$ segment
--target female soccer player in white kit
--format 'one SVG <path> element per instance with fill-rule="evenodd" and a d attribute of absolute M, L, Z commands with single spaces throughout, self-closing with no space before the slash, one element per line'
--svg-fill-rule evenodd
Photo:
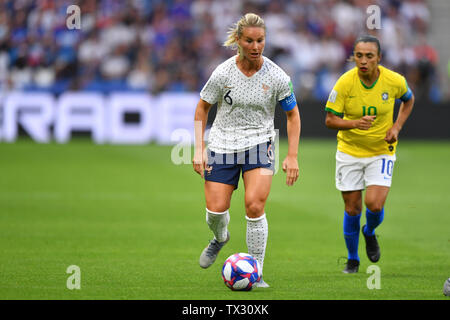
<path fill-rule="evenodd" d="M 244 183 L 247 227 L 246 238 L 248 253 L 257 259 L 262 270 L 268 234 L 268 227 L 265 210 L 265 204 L 269 194 L 274 170 L 274 140 L 275 136 L 274 123 L 274 112 L 278 101 L 287 114 L 288 153 L 282 165 L 283 171 L 287 173 L 286 182 L 289 187 L 296 182 L 299 172 L 297 157 L 301 122 L 296 100 L 289 76 L 273 62 L 262 55 L 264 49 L 266 31 L 263 19 L 252 13 L 248 13 L 240 19 L 230 31 L 225 46 L 237 47 L 238 53 L 221 64 L 216 68 L 200 93 L 201 98 L 195 111 L 195 153 L 193 161 L 194 170 L 205 179 L 206 221 L 215 237 L 203 251 L 199 261 L 201 267 L 206 268 L 213 264 L 220 250 L 230 237 L 227 227 L 230 218 L 229 213 L 230 202 L 233 191 L 237 188 L 241 170 Z M 207 149 L 203 139 L 209 110 L 217 102 L 217 114 L 209 134 Z M 262 280 L 254 286 L 268 287 L 267 283 Z"/>

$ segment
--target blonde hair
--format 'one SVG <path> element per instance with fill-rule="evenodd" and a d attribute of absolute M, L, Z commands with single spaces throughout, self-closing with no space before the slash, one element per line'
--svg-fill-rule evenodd
<path fill-rule="evenodd" d="M 230 47 L 233 49 L 238 49 L 239 59 L 243 59 L 243 55 L 241 53 L 241 49 L 236 41 L 241 37 L 244 27 L 258 27 L 263 28 L 266 32 L 266 28 L 264 20 L 256 14 L 252 13 L 248 13 L 241 17 L 241 18 L 238 22 L 233 25 L 233 27 L 229 28 L 227 40 L 222 44 L 226 47 Z"/>

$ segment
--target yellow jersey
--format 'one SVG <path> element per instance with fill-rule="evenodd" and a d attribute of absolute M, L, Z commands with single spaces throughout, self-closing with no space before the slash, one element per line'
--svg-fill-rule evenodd
<path fill-rule="evenodd" d="M 325 110 L 341 117 L 346 120 L 352 120 L 359 119 L 366 115 L 375 115 L 376 117 L 369 130 L 352 129 L 348 130 L 339 130 L 337 136 L 338 144 L 337 148 L 340 151 L 356 157 L 370 157 L 385 154 L 394 155 L 397 143 L 389 144 L 384 140 L 386 133 L 393 125 L 393 116 L 395 99 L 400 99 L 405 102 L 410 99 L 412 95 L 405 78 L 401 75 L 384 67 L 379 65 L 379 76 L 372 86 L 368 87 L 359 79 L 357 66 L 345 73 L 339 78 L 330 94 L 326 105 Z"/>

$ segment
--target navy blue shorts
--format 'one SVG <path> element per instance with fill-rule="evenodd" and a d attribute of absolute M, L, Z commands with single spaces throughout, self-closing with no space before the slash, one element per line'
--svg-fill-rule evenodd
<path fill-rule="evenodd" d="M 233 185 L 237 188 L 241 172 L 242 172 L 242 176 L 246 171 L 258 168 L 266 168 L 275 171 L 275 146 L 271 140 L 257 145 L 245 151 L 225 154 L 217 153 L 208 149 L 208 162 L 204 174 L 205 180 L 210 181 Z"/>

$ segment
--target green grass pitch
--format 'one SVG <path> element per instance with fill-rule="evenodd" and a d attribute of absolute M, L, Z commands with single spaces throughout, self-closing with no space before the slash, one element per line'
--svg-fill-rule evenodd
<path fill-rule="evenodd" d="M 368 290 L 366 269 L 372 264 L 365 255 L 364 240 L 360 238 L 361 265 L 359 274 L 347 275 L 342 273 L 343 265 L 339 258 L 346 255 L 342 231 L 343 205 L 340 194 L 334 187 L 334 158 L 336 144 L 334 140 L 302 139 L 300 146 L 300 178 L 294 187 L 287 187 L 282 169 L 275 176 L 266 209 L 269 225 L 269 238 L 264 269 L 265 279 L 272 287 L 266 289 L 258 288 L 250 292 L 233 292 L 226 288 L 220 276 L 223 261 L 234 252 L 246 252 L 243 189 L 242 179 L 232 199 L 230 226 L 231 240 L 224 248 L 215 264 L 205 271 L 198 266 L 198 257 L 212 235 L 205 222 L 205 210 L 202 179 L 192 170 L 192 165 L 174 165 L 171 161 L 171 147 L 154 145 L 138 146 L 95 145 L 88 139 L 76 139 L 65 145 L 34 143 L 26 138 L 12 144 L 0 143 L 0 299 L 148 299 L 152 300 L 211 299 L 217 300 L 330 299 L 449 299 L 442 294 L 443 283 L 450 275 L 450 168 L 450 141 L 403 141 L 399 143 L 392 187 L 387 202 L 384 222 L 377 230 L 383 255 L 378 265 L 381 271 L 381 289 Z M 78 265 L 81 271 L 81 289 L 70 290 L 65 286 L 69 275 L 65 270 L 71 265 Z M 280 141 L 280 162 L 288 149 L 286 141 Z"/>

